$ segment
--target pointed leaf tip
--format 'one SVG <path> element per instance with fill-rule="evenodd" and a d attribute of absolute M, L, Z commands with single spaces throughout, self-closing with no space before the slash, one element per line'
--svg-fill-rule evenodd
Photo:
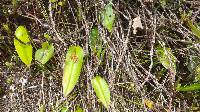
<path fill-rule="evenodd" d="M 66 57 L 66 59 L 64 67 L 63 80 L 62 85 L 63 83 L 63 93 L 65 97 L 72 91 L 76 84 L 79 78 L 82 67 L 83 60 L 84 54 L 84 53 L 83 49 L 79 46 L 72 46 L 70 47 L 69 47 Z"/>
<path fill-rule="evenodd" d="M 109 108 L 110 102 L 110 92 L 107 82 L 106 83 L 105 79 L 104 79 L 99 76 L 97 76 L 93 78 L 91 82 L 92 83 L 92 87 L 93 87 L 96 94 L 98 98 L 106 108 Z"/>

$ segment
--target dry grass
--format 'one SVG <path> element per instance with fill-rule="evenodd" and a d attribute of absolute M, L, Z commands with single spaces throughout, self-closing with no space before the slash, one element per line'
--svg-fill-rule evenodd
<path fill-rule="evenodd" d="M 181 83 L 186 83 L 192 81 L 191 74 L 186 65 L 191 56 L 199 56 L 199 47 L 192 51 L 188 47 L 188 45 L 194 46 L 193 42 L 198 40 L 188 28 L 187 26 L 183 24 L 180 18 L 181 13 L 180 8 L 187 13 L 192 10 L 191 19 L 195 22 L 200 22 L 200 3 L 198 0 L 181 2 L 177 1 L 170 2 L 166 7 L 161 7 L 158 1 L 151 2 L 147 0 L 114 0 L 113 5 L 116 15 L 116 19 L 112 34 L 102 27 L 98 19 L 99 13 L 108 2 L 99 0 L 66 0 L 64 6 L 60 6 L 50 2 L 41 0 L 24 0 L 20 1 L 16 8 L 13 8 L 11 2 L 4 0 L 0 3 L 0 33 L 0 88 L 3 92 L 0 91 L 0 111 L 25 112 L 39 111 L 39 106 L 44 105 L 46 112 L 59 110 L 62 105 L 68 104 L 70 110 L 74 111 L 77 106 L 81 107 L 87 112 L 106 111 L 106 109 L 98 102 L 90 83 L 91 79 L 98 73 L 108 81 L 111 92 L 111 103 L 110 112 L 120 112 L 145 111 L 150 110 L 144 104 L 144 100 L 147 99 L 154 102 L 154 106 L 153 111 L 191 111 L 192 107 L 200 107 L 200 96 L 193 97 L 200 91 L 181 93 L 175 90 L 175 82 L 180 79 Z M 15 28 L 19 25 L 25 25 L 29 31 L 30 35 L 33 40 L 34 51 L 40 47 L 41 43 L 45 41 L 44 33 L 47 33 L 53 37 L 52 43 L 54 43 L 56 51 L 54 57 L 44 66 L 39 66 L 35 60 L 29 69 L 20 61 L 14 49 L 13 41 Z M 84 64 L 79 81 L 74 90 L 67 99 L 62 96 L 62 70 L 65 57 L 67 50 L 70 45 L 79 45 L 83 47 L 85 52 Z M 164 42 L 166 46 L 171 48 L 178 60 L 177 65 L 177 72 L 176 76 L 168 70 L 167 70 L 158 62 L 154 51 L 159 42 Z M 98 59 L 91 51 L 89 47 L 89 35 L 90 29 L 94 26 L 98 26 L 100 34 L 104 44 L 104 48 L 106 52 L 102 64 Z M 141 17 L 142 22 L 144 29 L 138 29 L 137 35 L 133 34 L 132 21 L 137 16 Z M 12 32 L 10 34 L 3 29 L 2 25 L 7 23 Z M 12 64 L 10 67 L 6 66 L 6 61 Z"/>

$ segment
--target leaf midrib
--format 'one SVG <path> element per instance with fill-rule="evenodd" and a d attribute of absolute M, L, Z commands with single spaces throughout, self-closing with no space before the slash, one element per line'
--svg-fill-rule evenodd
<path fill-rule="evenodd" d="M 100 83 L 102 79 L 101 79 L 97 81 L 100 89 L 100 91 L 103 96 L 103 98 L 106 104 L 106 107 L 108 107 L 108 104 L 106 98 L 104 94 L 104 92 L 102 92 L 103 90 L 101 86 L 101 83 Z"/>

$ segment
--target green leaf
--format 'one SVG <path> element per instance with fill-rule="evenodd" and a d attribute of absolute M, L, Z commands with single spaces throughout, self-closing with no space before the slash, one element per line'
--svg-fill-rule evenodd
<path fill-rule="evenodd" d="M 72 91 L 77 82 L 79 78 L 82 67 L 83 60 L 84 54 L 84 53 L 83 49 L 79 46 L 72 46 L 70 47 L 69 47 L 66 57 L 65 65 L 64 67 L 63 84 L 63 93 L 65 97 Z"/>
<path fill-rule="evenodd" d="M 112 3 L 110 3 L 106 5 L 104 9 L 101 13 L 101 17 L 102 25 L 106 28 L 107 28 L 110 33 L 112 30 L 115 19 L 115 15 L 112 7 Z"/>
<path fill-rule="evenodd" d="M 84 110 L 82 108 L 78 107 L 77 108 L 75 112 L 84 112 Z"/>
<path fill-rule="evenodd" d="M 200 38 L 200 30 L 197 25 L 194 25 L 192 21 L 188 19 L 187 20 L 186 19 L 187 25 L 191 30 L 194 34 L 196 36 L 199 38 Z"/>
<path fill-rule="evenodd" d="M 102 40 L 99 36 L 98 28 L 97 27 L 93 27 L 90 32 L 89 44 L 90 46 L 91 51 L 92 51 L 100 60 L 101 56 L 102 58 L 105 52 L 104 51 L 106 50 L 103 50 L 103 45 Z"/>
<path fill-rule="evenodd" d="M 51 40 L 52 39 L 50 35 L 46 33 L 45 32 L 44 36 L 47 40 Z"/>
<path fill-rule="evenodd" d="M 166 6 L 168 2 L 168 0 L 159 0 L 160 3 L 162 7 L 166 7 Z"/>
<path fill-rule="evenodd" d="M 28 33 L 25 27 L 21 26 L 20 26 L 16 29 L 15 34 L 16 38 L 14 38 L 14 45 L 17 52 L 19 56 L 23 63 L 25 63 L 27 66 L 31 64 L 32 58 L 32 44 L 31 46 L 30 41 Z"/>
<path fill-rule="evenodd" d="M 189 91 L 200 90 L 200 83 L 193 83 L 195 84 L 181 86 L 181 84 L 178 84 L 178 86 L 176 88 L 177 91 Z"/>
<path fill-rule="evenodd" d="M 156 51 L 157 57 L 160 62 L 166 69 L 170 69 L 171 70 L 175 73 L 176 73 L 176 63 L 177 59 L 176 58 L 173 54 L 170 48 L 162 47 L 160 46 L 156 48 Z"/>
<path fill-rule="evenodd" d="M 98 28 L 97 27 L 93 27 L 90 32 L 90 36 L 89 40 L 90 48 L 93 52 L 96 52 L 96 48 L 98 45 L 97 46 L 99 39 L 99 35 Z"/>
<path fill-rule="evenodd" d="M 48 45 L 50 44 L 48 42 L 44 42 L 42 45 L 42 48 L 37 50 L 35 54 L 35 60 L 39 61 L 40 63 L 45 64 L 48 60 L 49 62 L 49 59 L 53 56 L 54 52 L 54 48 L 53 44 Z"/>
<path fill-rule="evenodd" d="M 61 111 L 59 112 L 68 112 L 68 107 L 62 107 Z"/>
<path fill-rule="evenodd" d="M 11 34 L 12 31 L 10 29 L 8 25 L 9 24 L 3 24 L 3 29 L 9 34 Z"/>
<path fill-rule="evenodd" d="M 109 88 L 107 83 L 104 79 L 99 76 L 97 76 L 93 78 L 91 82 L 92 83 L 92 87 L 93 87 L 96 94 L 98 98 L 106 108 L 109 108 L 110 102 L 110 93 Z"/>

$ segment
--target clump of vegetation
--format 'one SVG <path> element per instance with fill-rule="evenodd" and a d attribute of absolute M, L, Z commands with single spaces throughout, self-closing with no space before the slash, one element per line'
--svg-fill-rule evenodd
<path fill-rule="evenodd" d="M 22 0 L 13 0 L 11 1 L 2 1 L 0 4 L 0 103 L 0 111 L 20 111 L 61 112 L 107 111 L 111 112 L 142 111 L 200 111 L 200 102 L 200 40 L 200 2 L 196 0 L 191 1 L 185 0 L 178 1 L 160 0 L 155 1 L 151 0 L 111 0 L 107 1 L 87 0 L 74 1 L 66 0 L 34 0 L 30 1 Z"/>

